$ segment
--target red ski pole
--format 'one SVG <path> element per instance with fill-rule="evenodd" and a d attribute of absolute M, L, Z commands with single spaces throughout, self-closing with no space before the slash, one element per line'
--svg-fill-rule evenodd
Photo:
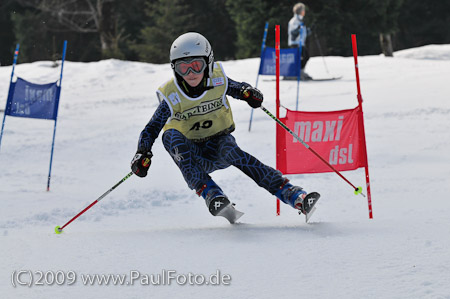
<path fill-rule="evenodd" d="M 123 178 L 111 188 L 97 199 L 84 209 L 75 216 L 69 221 L 61 227 L 56 225 L 55 229 L 55 233 L 58 234 L 62 233 L 63 229 L 80 216 L 84 213 L 101 200 L 127 179 L 133 175 L 133 172 L 130 172 Z"/>

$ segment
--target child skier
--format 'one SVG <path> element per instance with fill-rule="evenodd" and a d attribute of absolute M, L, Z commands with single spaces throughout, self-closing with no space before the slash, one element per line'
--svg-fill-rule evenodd
<path fill-rule="evenodd" d="M 319 198 L 312 198 L 301 188 L 293 185 L 278 171 L 264 164 L 248 153 L 240 149 L 231 133 L 236 129 L 227 96 L 246 101 L 253 108 L 261 107 L 263 96 L 259 90 L 244 82 L 236 82 L 226 76 L 221 64 L 214 62 L 213 51 L 207 39 L 199 33 L 190 32 L 179 36 L 172 44 L 170 50 L 170 60 L 174 75 L 172 79 L 160 86 L 156 93 L 160 102 L 154 114 L 140 135 L 137 152 L 131 162 L 131 170 L 139 177 L 146 177 L 153 155 L 151 150 L 154 142 L 163 128 L 162 143 L 182 173 L 189 188 L 195 190 L 198 196 L 203 197 L 212 216 L 225 216 L 232 224 L 243 214 L 236 211 L 223 191 L 211 178 L 208 173 L 234 165 L 259 185 L 284 202 L 306 214 Z"/>

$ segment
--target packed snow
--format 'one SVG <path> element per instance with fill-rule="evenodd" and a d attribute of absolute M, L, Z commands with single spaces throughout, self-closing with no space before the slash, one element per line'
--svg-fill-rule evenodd
<path fill-rule="evenodd" d="M 114 185 L 130 171 L 129 164 L 135 152 L 139 134 L 158 106 L 155 90 L 173 75 L 168 63 L 162 65 L 114 60 L 84 63 L 66 61 L 64 69 L 50 192 L 46 191 L 53 125 L 54 121 L 7 117 L 0 153 L 0 298 L 450 298 L 450 97 L 450 45 L 434 45 L 397 52 L 392 59 L 380 55 L 359 57 L 359 62 L 373 205 L 373 220 L 368 217 L 367 198 L 353 195 L 353 189 L 334 173 L 289 176 L 292 182 L 310 191 L 319 191 L 322 196 L 309 224 L 290 207 L 282 205 L 281 216 L 275 216 L 275 198 L 233 167 L 215 172 L 211 175 L 244 215 L 236 225 L 210 215 L 203 201 L 188 188 L 175 164 L 158 139 L 153 148 L 154 155 L 148 177 L 143 179 L 133 176 L 57 235 L 53 228 L 65 223 Z M 354 108 L 357 104 L 355 74 L 353 57 L 324 57 L 313 57 L 305 70 L 313 77 L 343 76 L 342 80 L 319 82 L 301 82 L 299 108 L 305 111 L 325 111 Z M 275 166 L 275 122 L 259 109 L 254 111 L 252 131 L 248 131 L 250 108 L 246 103 L 230 98 L 237 129 L 233 134 L 241 147 L 269 165 Z M 15 74 L 34 83 L 48 83 L 59 79 L 59 70 L 49 60 L 17 65 Z M 223 62 L 227 75 L 234 80 L 255 83 L 259 58 Z M 275 113 L 275 82 L 272 77 L 260 77 L 258 86 L 265 95 L 264 106 Z M 281 102 L 286 107 L 295 109 L 297 81 L 281 81 Z M 86 276 L 96 274 L 127 275 L 125 283 L 88 284 Z M 2 66 L 0 70 L 0 109 L 5 106 L 12 66 Z M 342 173 L 356 186 L 365 186 L 364 169 Z M 213 275 L 221 277 L 220 285 L 202 283 L 202 275 L 207 280 Z M 170 284 L 155 280 L 165 275 L 173 277 Z M 131 275 L 139 278 L 130 283 Z"/>

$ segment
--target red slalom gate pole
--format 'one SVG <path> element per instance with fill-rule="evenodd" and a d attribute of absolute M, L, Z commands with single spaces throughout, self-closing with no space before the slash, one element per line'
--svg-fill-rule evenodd
<path fill-rule="evenodd" d="M 363 102 L 362 98 L 360 86 L 359 72 L 358 57 L 356 35 L 352 34 L 351 36 L 352 40 L 352 46 L 354 58 L 356 79 L 357 87 L 357 96 L 359 108 L 360 110 L 359 121 L 362 139 L 360 142 L 362 146 L 364 152 L 365 158 L 365 167 L 366 185 L 368 202 L 369 218 L 371 219 L 373 218 L 371 194 L 370 185 L 369 171 L 368 164 L 367 150 L 365 138 L 365 133 L 362 103 Z"/>
<path fill-rule="evenodd" d="M 69 221 L 61 227 L 56 225 L 55 229 L 55 233 L 58 234 L 62 233 L 63 229 L 80 216 L 101 200 L 127 179 L 133 175 L 133 172 L 130 172 L 123 178 L 117 183 L 88 206 L 80 212 Z"/>
<path fill-rule="evenodd" d="M 280 98 L 279 96 L 280 92 L 280 25 L 276 25 L 275 28 L 275 43 L 276 65 L 276 116 L 279 120 Z M 280 201 L 278 198 L 276 206 L 276 215 L 279 216 L 280 214 Z M 276 129 L 277 131 L 280 129 L 277 125 Z M 276 155 L 280 154 L 277 151 Z M 277 169 L 279 168 L 277 165 Z M 275 135 L 278 136 L 278 134 Z"/>

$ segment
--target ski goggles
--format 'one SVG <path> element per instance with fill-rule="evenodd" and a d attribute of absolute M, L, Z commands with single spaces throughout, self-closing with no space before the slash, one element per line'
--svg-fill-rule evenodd
<path fill-rule="evenodd" d="M 204 59 L 202 58 L 193 58 L 195 59 L 187 60 L 182 60 L 176 61 L 174 65 L 174 69 L 179 75 L 184 76 L 185 76 L 191 71 L 195 74 L 199 74 L 203 72 L 204 71 L 206 67 L 206 63 Z"/>

